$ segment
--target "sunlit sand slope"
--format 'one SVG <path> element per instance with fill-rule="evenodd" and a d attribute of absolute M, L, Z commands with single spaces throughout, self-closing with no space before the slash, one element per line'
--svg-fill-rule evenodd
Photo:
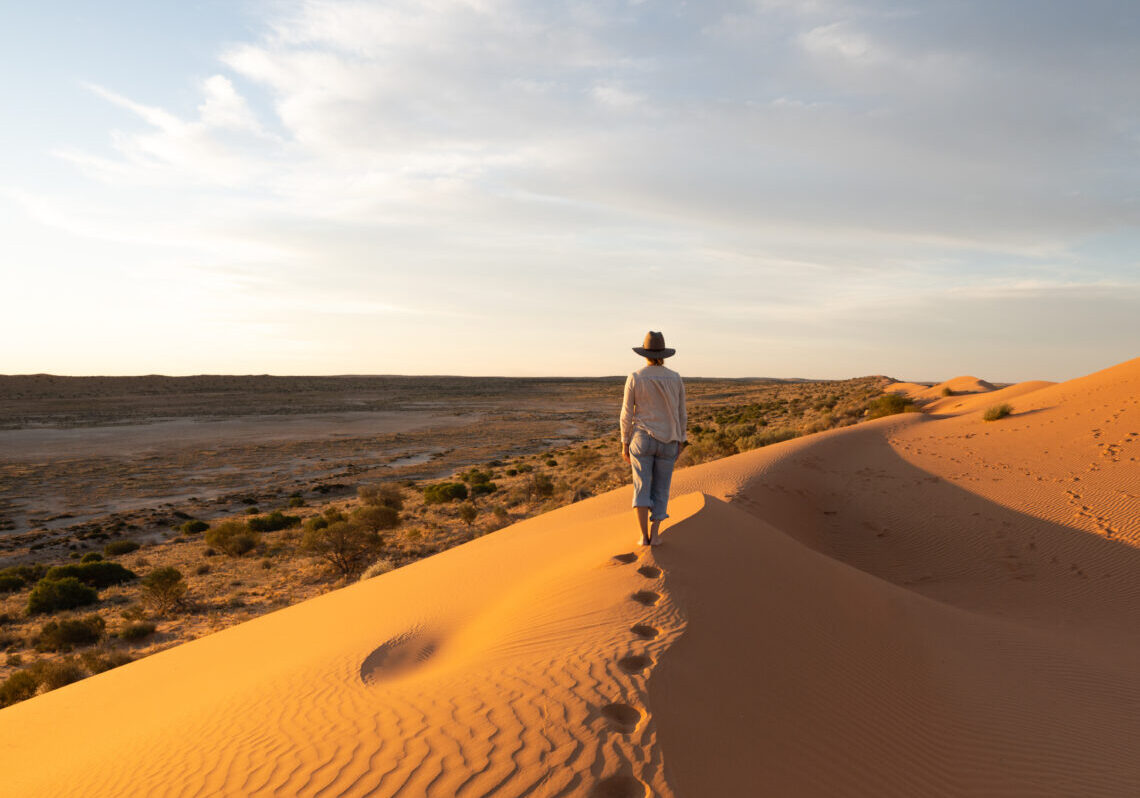
<path fill-rule="evenodd" d="M 635 549 L 628 489 L 575 504 L 418 563 L 0 711 L 0 748 L 8 790 L 17 795 L 753 796 L 1134 796 L 1140 794 L 1140 634 L 1140 359 L 1065 384 L 1029 383 L 937 400 L 928 414 L 910 413 L 811 436 L 677 472 L 663 548 Z M 1011 416 L 985 423 L 984 408 L 1004 399 L 1015 407 Z"/>

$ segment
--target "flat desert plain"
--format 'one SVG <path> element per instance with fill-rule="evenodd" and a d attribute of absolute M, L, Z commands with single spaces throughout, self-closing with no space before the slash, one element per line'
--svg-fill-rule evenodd
<path fill-rule="evenodd" d="M 1067 382 L 995 387 L 969 377 L 934 386 L 895 385 L 900 393 L 926 393 L 924 412 L 898 414 L 775 444 L 677 471 L 661 548 L 636 548 L 627 488 L 600 494 L 520 522 L 377 577 L 336 590 L 0 710 L 0 746 L 6 789 L 17 795 L 788 796 L 1132 796 L 1140 793 L 1140 638 L 1135 634 L 1140 610 L 1140 365 L 1140 358 Z M 983 420 L 989 409 L 1005 402 L 1013 411 L 994 421 Z"/>

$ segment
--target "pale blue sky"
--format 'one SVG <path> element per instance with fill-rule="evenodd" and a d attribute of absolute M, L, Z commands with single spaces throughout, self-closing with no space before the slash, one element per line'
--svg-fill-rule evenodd
<path fill-rule="evenodd" d="M 566 375 L 620 374 L 638 365 L 631 351 L 648 329 L 663 329 L 684 375 L 840 377 L 884 373 L 910 380 L 972 374 L 994 380 L 1070 378 L 1140 354 L 1140 159 L 1140 6 L 1130 2 L 893 2 L 853 0 L 545 3 L 514 0 L 239 2 L 4 3 L 0 39 L 0 261 L 7 300 L 0 322 L 0 373 L 415 373 Z"/>

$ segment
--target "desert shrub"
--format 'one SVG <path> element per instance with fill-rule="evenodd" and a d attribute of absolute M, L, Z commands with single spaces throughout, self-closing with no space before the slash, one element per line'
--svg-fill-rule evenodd
<path fill-rule="evenodd" d="M 534 472 L 531 477 L 527 480 L 526 486 L 526 490 L 530 498 L 546 498 L 553 495 L 555 487 L 552 478 L 547 474 L 540 472 Z"/>
<path fill-rule="evenodd" d="M 146 615 L 145 611 L 141 605 L 137 604 L 133 604 L 123 609 L 120 613 L 121 617 L 129 621 L 138 621 L 144 619 Z"/>
<path fill-rule="evenodd" d="M 33 664 L 30 670 L 36 678 L 40 685 L 49 690 L 53 690 L 86 677 L 87 673 L 72 656 L 63 659 L 54 661 L 40 661 Z"/>
<path fill-rule="evenodd" d="M 18 653 L 8 653 L 5 660 L 5 664 L 9 666 L 18 666 L 22 664 L 23 660 L 22 656 Z"/>
<path fill-rule="evenodd" d="M 98 595 L 95 589 L 84 584 L 74 577 L 67 577 L 60 579 L 50 579 L 45 577 L 36 584 L 29 595 L 27 610 L 30 615 L 49 613 L 59 610 L 70 609 L 98 602 Z"/>
<path fill-rule="evenodd" d="M 142 579 L 142 597 L 144 602 L 153 607 L 160 613 L 166 612 L 180 605 L 183 601 L 187 592 L 187 586 L 180 571 L 172 566 L 166 566 L 155 569 Z"/>
<path fill-rule="evenodd" d="M 770 445 L 798 437 L 796 431 L 788 428 L 781 428 L 757 433 L 737 439 L 734 444 L 737 451 L 742 452 Z M 830 424 L 819 429 L 813 430 L 809 428 L 809 432 L 830 428 Z"/>
<path fill-rule="evenodd" d="M 148 622 L 136 622 L 124 626 L 118 633 L 118 637 L 123 640 L 129 642 L 135 642 L 144 639 L 152 634 L 156 631 L 156 624 Z"/>
<path fill-rule="evenodd" d="M 496 505 L 492 508 L 492 512 L 498 521 L 504 522 L 509 521 L 510 515 L 507 509 L 500 505 Z"/>
<path fill-rule="evenodd" d="M 484 471 L 477 468 L 472 468 L 467 471 L 459 473 L 459 477 L 462 481 L 472 485 L 486 483 L 492 479 L 493 475 L 490 471 Z"/>
<path fill-rule="evenodd" d="M 554 467 L 558 465 L 558 461 L 552 458 L 545 460 L 545 464 L 549 467 Z"/>
<path fill-rule="evenodd" d="M 0 686 L 0 707 L 7 706 L 33 697 L 36 693 L 40 681 L 35 676 L 30 670 L 18 670 L 8 676 Z"/>
<path fill-rule="evenodd" d="M 209 524 L 203 521 L 196 519 L 186 521 L 178 529 L 184 534 L 195 534 L 206 531 L 209 527 Z"/>
<path fill-rule="evenodd" d="M 255 548 L 260 540 L 257 532 L 249 529 L 245 523 L 234 520 L 222 522 L 208 530 L 205 535 L 206 543 L 211 547 L 235 557 L 242 556 Z"/>
<path fill-rule="evenodd" d="M 462 483 L 441 482 L 424 488 L 424 500 L 426 504 L 439 504 L 457 500 L 465 500 L 468 496 L 467 486 Z"/>
<path fill-rule="evenodd" d="M 373 531 L 395 528 L 400 522 L 400 516 L 396 509 L 385 505 L 365 505 L 356 509 L 352 514 L 352 520 L 363 527 Z"/>
<path fill-rule="evenodd" d="M 0 592 L 10 592 L 35 583 L 46 575 L 48 567 L 40 563 L 11 566 L 0 571 Z"/>
<path fill-rule="evenodd" d="M 195 574 L 200 576 L 209 574 L 211 570 L 209 564 L 199 564 L 195 569 Z"/>
<path fill-rule="evenodd" d="M 1013 411 L 1012 405 L 1003 402 L 1002 404 L 991 406 L 983 413 L 983 420 L 988 422 L 998 420 L 1009 416 Z"/>
<path fill-rule="evenodd" d="M 329 520 L 322 516 L 314 516 L 305 520 L 302 526 L 303 531 L 307 532 L 326 528 L 330 524 Z"/>
<path fill-rule="evenodd" d="M 461 520 L 469 527 L 475 520 L 478 515 L 478 510 L 472 503 L 468 502 L 460 505 L 458 513 Z"/>
<path fill-rule="evenodd" d="M 378 532 L 366 528 L 357 523 L 348 521 L 337 521 L 322 529 L 309 530 L 304 534 L 301 544 L 301 551 L 325 560 L 347 579 L 361 572 L 372 560 L 383 542 Z"/>
<path fill-rule="evenodd" d="M 80 564 L 72 564 L 53 567 L 47 573 L 45 579 L 60 579 L 68 577 L 74 577 L 84 584 L 97 588 L 102 588 L 127 582 L 137 578 L 137 574 L 117 563 L 108 561 L 98 561 Z"/>
<path fill-rule="evenodd" d="M 301 519 L 297 516 L 286 515 L 279 511 L 274 511 L 264 516 L 251 518 L 246 524 L 251 531 L 259 533 L 276 531 L 300 525 Z"/>
<path fill-rule="evenodd" d="M 379 559 L 366 568 L 361 575 L 360 579 L 361 581 L 375 577 L 394 570 L 395 566 L 389 559 Z"/>
<path fill-rule="evenodd" d="M 89 649 L 80 655 L 84 664 L 91 674 L 100 673 L 133 661 L 131 657 L 125 652 L 112 650 L 107 652 L 96 649 Z"/>
<path fill-rule="evenodd" d="M 487 495 L 496 491 L 497 487 L 496 483 L 488 481 L 472 484 L 470 492 L 472 497 Z"/>
<path fill-rule="evenodd" d="M 517 468 L 508 468 L 505 472 L 507 476 L 511 477 L 516 476 L 519 472 Z"/>
<path fill-rule="evenodd" d="M 292 496 L 288 498 L 287 506 L 291 508 L 296 508 L 305 506 L 305 502 L 303 498 L 299 496 Z"/>
<path fill-rule="evenodd" d="M 366 485 L 358 487 L 358 496 L 365 504 L 389 507 L 397 511 L 403 510 L 404 505 L 403 491 L 399 485 L 388 483 Z"/>
<path fill-rule="evenodd" d="M 118 540 L 107 543 L 103 549 L 104 555 L 109 557 L 114 556 L 118 556 L 138 550 L 141 544 L 131 540 Z"/>
<path fill-rule="evenodd" d="M 36 648 L 41 651 L 70 651 L 72 647 L 91 645 L 102 639 L 105 629 L 105 620 L 97 614 L 91 614 L 79 619 L 67 619 L 48 622 L 42 627 L 36 642 Z"/>
<path fill-rule="evenodd" d="M 896 414 L 916 411 L 917 407 L 911 399 L 896 393 L 889 393 L 876 397 L 867 404 L 867 416 L 870 420 Z"/>
<path fill-rule="evenodd" d="M 955 392 L 950 388 L 948 386 L 944 386 L 940 392 L 942 397 L 947 397 L 955 395 Z"/>
<path fill-rule="evenodd" d="M 86 563 L 102 561 L 104 559 L 103 555 L 97 552 L 88 552 L 81 557 L 80 562 L 84 564 Z"/>

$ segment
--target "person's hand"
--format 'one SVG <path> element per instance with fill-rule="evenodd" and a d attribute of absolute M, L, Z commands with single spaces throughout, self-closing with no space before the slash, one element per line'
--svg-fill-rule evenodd
<path fill-rule="evenodd" d="M 623 443 L 622 448 L 622 458 L 626 464 L 631 464 L 631 459 L 630 454 L 629 445 Z"/>

